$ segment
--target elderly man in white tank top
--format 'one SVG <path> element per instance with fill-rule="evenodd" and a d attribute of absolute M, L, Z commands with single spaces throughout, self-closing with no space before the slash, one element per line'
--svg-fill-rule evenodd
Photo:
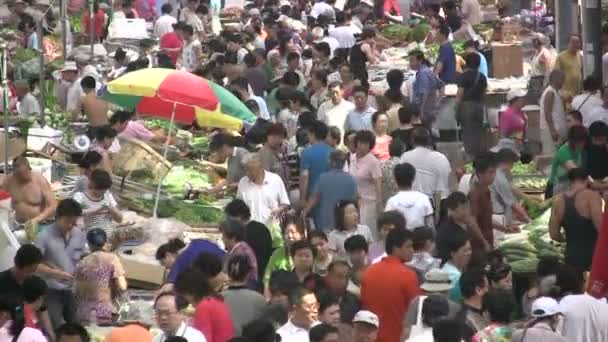
<path fill-rule="evenodd" d="M 540 130 L 543 155 L 551 155 L 556 151 L 556 147 L 566 140 L 567 136 L 566 119 L 566 115 L 563 101 L 560 95 L 560 90 L 564 82 L 564 73 L 558 70 L 553 70 L 549 77 L 549 83 L 542 95 L 540 101 Z"/>

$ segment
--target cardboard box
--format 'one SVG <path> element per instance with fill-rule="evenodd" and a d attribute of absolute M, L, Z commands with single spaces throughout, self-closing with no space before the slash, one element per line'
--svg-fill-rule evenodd
<path fill-rule="evenodd" d="M 519 44 L 492 43 L 492 63 L 493 77 L 496 78 L 518 77 L 523 76 L 523 54 L 521 45 Z"/>
<path fill-rule="evenodd" d="M 156 289 L 162 284 L 165 277 L 165 269 L 159 263 L 149 263 L 138 260 L 129 255 L 123 254 L 118 254 L 125 271 L 129 287 L 133 287 L 145 289 Z"/>

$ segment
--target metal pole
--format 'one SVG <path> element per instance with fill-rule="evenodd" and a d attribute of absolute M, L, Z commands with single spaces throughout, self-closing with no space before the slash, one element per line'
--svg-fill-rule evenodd
<path fill-rule="evenodd" d="M 584 53 L 584 76 L 594 75 L 600 79 L 602 78 L 602 62 L 601 29 L 601 1 L 597 0 L 582 1 L 581 15 L 582 13 L 582 49 Z"/>
<path fill-rule="evenodd" d="M 68 52 L 67 46 L 68 44 L 68 40 L 67 7 L 67 0 L 60 0 L 60 14 L 62 26 L 62 32 L 63 54 L 63 59 L 67 58 Z"/>
<path fill-rule="evenodd" d="M 172 133 L 171 127 L 174 122 L 177 102 L 173 102 L 173 108 L 170 120 L 169 128 L 166 139 L 163 152 L 163 159 L 166 160 L 168 151 L 168 147 L 171 139 L 171 131 Z M 155 201 L 153 211 L 153 217 L 157 219 L 157 211 L 159 203 L 162 184 L 165 178 L 166 174 L 159 180 L 157 188 Z"/>
<path fill-rule="evenodd" d="M 45 90 L 43 85 L 45 77 L 44 49 L 43 39 L 43 35 L 42 18 L 36 24 L 38 40 L 39 60 L 40 64 L 39 73 L 39 91 L 40 119 L 39 119 L 44 126 L 45 98 Z"/>
<path fill-rule="evenodd" d="M 1 47 L 2 51 L 1 58 L 1 72 L 3 92 L 2 93 L 3 99 L 4 133 L 4 163 L 3 167 L 5 176 L 8 174 L 8 165 L 9 143 L 9 139 L 8 128 L 9 124 L 8 101 L 9 101 L 8 94 L 7 69 L 7 47 L 4 42 Z"/>
<path fill-rule="evenodd" d="M 94 54 L 95 36 L 95 21 L 94 4 L 94 0 L 89 0 L 89 9 L 90 15 L 89 13 L 90 23 L 90 33 L 89 31 L 90 37 L 90 41 L 91 47 L 90 45 L 91 53 L 91 62 L 94 58 Z"/>
<path fill-rule="evenodd" d="M 569 36 L 577 32 L 578 24 L 574 24 L 578 21 L 577 7 L 572 0 L 559 0 L 555 1 L 556 13 L 555 24 L 556 22 L 556 36 L 555 40 L 556 48 L 559 51 L 566 49 L 568 42 Z"/>

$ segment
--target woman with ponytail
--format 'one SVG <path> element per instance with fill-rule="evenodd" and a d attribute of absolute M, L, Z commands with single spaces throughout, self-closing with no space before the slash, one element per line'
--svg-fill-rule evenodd
<path fill-rule="evenodd" d="M 249 259 L 246 255 L 235 254 L 229 258 L 225 268 L 229 278 L 229 288 L 222 293 L 225 303 L 229 309 L 233 323 L 235 335 L 240 335 L 244 325 L 253 320 L 259 317 L 266 304 L 265 298 L 259 293 L 247 288 L 247 277 L 251 271 L 251 267 Z"/>
<path fill-rule="evenodd" d="M 47 340 L 40 330 L 28 327 L 26 327 L 24 312 L 24 306 L 13 298 L 5 297 L 0 297 L 0 341 L 13 342 L 47 342 Z"/>

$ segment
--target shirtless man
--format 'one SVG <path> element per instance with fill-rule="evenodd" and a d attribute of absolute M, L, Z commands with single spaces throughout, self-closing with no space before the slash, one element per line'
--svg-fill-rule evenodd
<path fill-rule="evenodd" d="M 14 211 L 14 224 L 13 228 L 18 228 L 29 222 L 34 227 L 46 222 L 53 217 L 57 204 L 56 200 L 49 184 L 45 178 L 40 174 L 36 172 L 32 172 L 29 162 L 24 156 L 19 156 L 13 160 L 13 173 L 4 179 L 2 186 L 11 196 L 12 203 L 12 207 Z"/>
<path fill-rule="evenodd" d="M 95 137 L 95 132 L 97 128 L 108 125 L 109 124 L 108 115 L 108 103 L 98 98 L 96 94 L 96 82 L 94 78 L 90 76 L 84 76 L 81 81 L 80 84 L 85 95 L 81 97 L 78 107 L 72 112 L 73 118 L 75 121 L 84 112 L 88 119 L 90 136 L 91 138 Z"/>

